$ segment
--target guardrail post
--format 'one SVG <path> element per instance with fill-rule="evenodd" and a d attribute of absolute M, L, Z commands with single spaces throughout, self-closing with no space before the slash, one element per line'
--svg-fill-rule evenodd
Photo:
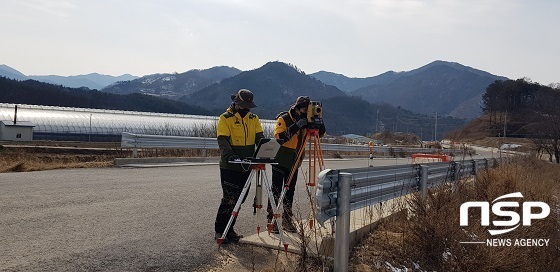
<path fill-rule="evenodd" d="M 496 168 L 498 166 L 498 162 L 496 158 L 492 158 L 491 162 L 492 160 L 492 168 Z M 490 168 L 489 166 L 488 168 Z"/>
<path fill-rule="evenodd" d="M 420 181 L 420 185 L 421 197 L 422 201 L 425 201 L 427 197 L 428 185 L 428 174 L 429 166 L 425 165 L 420 165 L 420 177 L 421 175 Z"/>
<path fill-rule="evenodd" d="M 204 138 L 204 149 L 203 147 L 201 154 L 202 152 L 202 157 L 206 157 L 207 151 L 206 152 L 207 148 L 207 145 L 206 138 Z"/>
<path fill-rule="evenodd" d="M 473 173 L 472 173 L 475 177 L 476 178 L 478 176 L 479 172 L 479 162 L 475 160 L 472 161 L 473 165 Z"/>
<path fill-rule="evenodd" d="M 350 216 L 351 206 L 350 206 L 352 174 L 348 173 L 339 173 L 339 178 L 337 196 L 337 215 L 336 222 L 334 264 L 334 271 L 339 272 L 344 272 L 348 271 L 349 259 Z"/>
<path fill-rule="evenodd" d="M 133 151 L 132 156 L 134 158 L 136 158 L 138 154 L 138 150 L 135 146 L 132 151 Z"/>
<path fill-rule="evenodd" d="M 459 184 L 460 175 L 461 163 L 457 162 L 454 162 L 453 167 L 454 167 L 453 178 L 452 191 L 455 192 L 458 190 Z"/>

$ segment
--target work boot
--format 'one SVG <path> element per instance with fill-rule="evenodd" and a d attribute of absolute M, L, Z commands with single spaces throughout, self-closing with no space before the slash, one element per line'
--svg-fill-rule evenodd
<path fill-rule="evenodd" d="M 295 225 L 293 224 L 292 220 L 283 220 L 282 223 L 282 227 L 285 231 L 293 233 L 297 233 L 297 229 Z"/>
<path fill-rule="evenodd" d="M 226 238 L 231 242 L 235 243 L 239 242 L 240 239 L 243 238 L 243 235 L 239 235 L 234 231 L 232 230 L 227 233 Z"/>

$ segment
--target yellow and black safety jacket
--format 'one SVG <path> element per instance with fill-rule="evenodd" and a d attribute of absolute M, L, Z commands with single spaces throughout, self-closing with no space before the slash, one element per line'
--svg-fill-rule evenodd
<path fill-rule="evenodd" d="M 295 111 L 292 107 L 289 112 L 281 112 L 277 118 L 276 126 L 274 132 L 275 138 L 284 140 L 284 144 L 280 148 L 275 159 L 278 165 L 287 169 L 291 169 L 293 165 L 297 165 L 299 167 L 304 157 L 304 153 L 296 163 L 298 152 L 303 148 L 305 148 L 305 136 L 307 132 L 306 128 L 299 129 L 296 124 L 298 116 L 296 115 Z M 325 128 L 323 124 L 319 128 L 319 134 L 321 138 L 325 133 Z"/>
<path fill-rule="evenodd" d="M 254 154 L 256 142 L 257 144 L 263 136 L 263 129 L 258 116 L 250 112 L 243 117 L 231 107 L 230 106 L 219 118 L 217 126 L 217 137 L 218 143 L 221 153 L 220 168 L 235 170 L 241 172 L 245 171 L 240 164 L 233 164 L 227 162 L 235 155 L 241 158 L 251 157 Z"/>

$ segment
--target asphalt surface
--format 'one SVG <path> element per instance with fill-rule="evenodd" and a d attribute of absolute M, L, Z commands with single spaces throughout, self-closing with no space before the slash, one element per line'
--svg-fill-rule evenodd
<path fill-rule="evenodd" d="M 214 221 L 221 194 L 218 165 L 191 165 L 173 167 L 72 169 L 0 174 L 0 271 L 205 271 L 219 266 L 222 258 L 214 240 Z M 410 163 L 410 159 L 356 159 L 352 160 L 327 160 L 326 168 L 339 169 Z M 254 194 L 251 189 L 247 202 L 242 206 L 236 227 L 237 232 L 246 235 L 256 233 L 255 220 L 250 203 Z M 307 200 L 302 189 L 298 189 L 295 206 L 302 207 Z M 303 188 L 305 179 L 300 173 L 298 187 Z"/>

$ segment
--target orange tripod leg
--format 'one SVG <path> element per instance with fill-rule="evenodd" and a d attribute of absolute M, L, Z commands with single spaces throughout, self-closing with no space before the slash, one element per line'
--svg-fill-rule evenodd
<path fill-rule="evenodd" d="M 288 180 L 288 181 L 284 186 L 278 200 L 277 205 L 277 209 L 279 209 L 283 202 L 283 200 L 290 185 L 293 177 L 297 172 L 298 167 L 294 164 L 292 167 Z M 300 150 L 299 150 L 296 161 L 294 162 L 299 162 L 303 155 L 305 150 L 305 144 L 304 144 Z M 305 143 L 306 143 L 309 137 L 308 131 L 304 137 L 304 143 Z M 271 224 L 275 224 L 276 218 L 273 218 Z"/>

